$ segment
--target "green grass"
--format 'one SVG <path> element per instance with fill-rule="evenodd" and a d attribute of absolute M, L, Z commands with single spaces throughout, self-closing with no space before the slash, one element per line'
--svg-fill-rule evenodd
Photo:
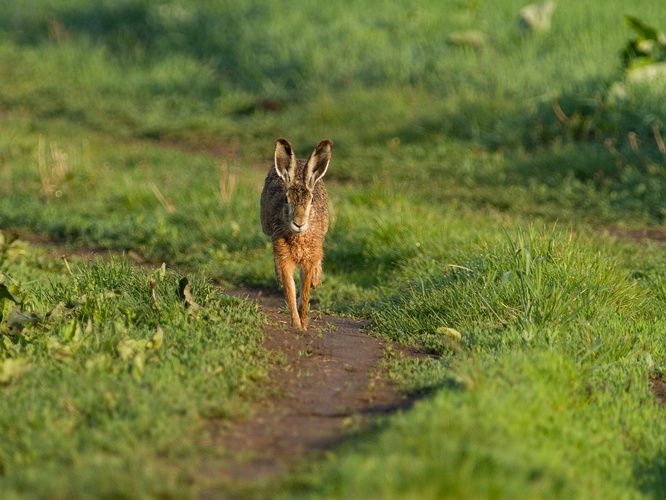
<path fill-rule="evenodd" d="M 573 242 L 571 234 L 563 231 L 541 232 L 529 230 L 496 245 L 481 249 L 482 253 L 470 262 L 449 263 L 435 267 L 427 276 L 407 283 L 403 290 L 398 290 L 392 301 L 377 308 L 375 319 L 377 329 L 390 335 L 397 340 L 412 341 L 437 336 L 437 329 L 443 327 L 469 331 L 463 345 L 466 350 L 474 352 L 494 351 L 503 346 L 513 347 L 533 341 L 538 334 L 547 334 L 553 342 L 559 329 L 569 329 L 574 324 L 585 324 L 602 318 L 607 319 L 626 301 L 628 311 L 642 306 L 643 295 L 632 282 L 618 281 L 613 268 L 615 263 L 596 252 L 581 252 L 580 248 L 588 243 Z"/>
<path fill-rule="evenodd" d="M 561 231 L 528 230 L 486 249 L 465 267 L 446 267 L 429 275 L 427 281 L 412 282 L 397 291 L 390 302 L 375 309 L 373 329 L 389 338 L 421 344 L 443 355 L 442 361 L 421 363 L 411 376 L 433 393 L 412 410 L 386 420 L 370 437 L 360 439 L 289 485 L 290 491 L 307 490 L 309 498 L 442 498 L 510 497 L 563 498 L 658 496 L 663 486 L 663 411 L 650 394 L 648 379 L 663 362 L 663 293 L 651 295 L 652 283 L 630 275 L 592 241 L 577 242 Z M 462 334 L 459 342 L 443 334 L 442 327 L 454 328 Z M 401 383 L 414 384 L 398 371 Z"/>
<path fill-rule="evenodd" d="M 56 0 L 37 3 L 18 0 L 5 7 L 0 24 L 0 224 L 3 231 L 0 260 L 7 297 L 1 298 L 0 397 L 0 490 L 13 497 L 184 497 L 197 495 L 193 467 L 205 454 L 225 452 L 201 448 L 208 420 L 249 416 L 255 400 L 271 388 L 265 377 L 270 357 L 260 346 L 263 317 L 252 304 L 226 297 L 216 285 L 276 288 L 269 242 L 259 230 L 258 199 L 277 137 L 287 136 L 303 156 L 322 138 L 336 143 L 327 179 L 333 217 L 327 241 L 324 282 L 316 297 L 325 310 L 370 318 L 374 335 L 423 348 L 441 357 L 411 363 L 388 351 L 387 372 L 406 390 L 430 394 L 413 409 L 380 422 L 377 428 L 302 474 L 277 483 L 282 497 L 337 497 L 656 497 L 663 488 L 664 448 L 661 412 L 649 392 L 648 377 L 666 370 L 660 312 L 666 300 L 664 245 L 616 240 L 598 229 L 660 227 L 666 219 L 666 160 L 657 138 L 666 134 L 664 96 L 659 86 L 627 81 L 622 72 L 620 53 L 632 35 L 622 18 L 631 14 L 666 30 L 666 11 L 653 1 L 590 3 L 560 0 L 549 33 L 523 34 L 518 28 L 519 1 L 487 2 L 302 2 L 295 8 L 272 2 L 189 2 Z M 136 269 L 125 256 L 90 261 L 64 260 L 26 240 L 59 243 L 64 254 L 82 247 L 147 259 L 147 267 Z M 480 49 L 450 45 L 450 35 L 470 30 L 482 31 L 488 42 Z M 179 297 L 181 278 L 188 278 L 193 299 Z"/>
<path fill-rule="evenodd" d="M 200 455 L 208 420 L 234 418 L 247 415 L 251 402 L 266 392 L 258 383 L 266 378 L 268 354 L 260 347 L 262 321 L 255 305 L 225 296 L 200 277 L 184 277 L 161 267 L 152 272 L 134 269 L 126 260 L 99 261 L 66 266 L 61 264 L 47 273 L 48 283 L 30 259 L 40 260 L 39 254 L 15 242 L 8 249 L 2 270 L 14 296 L 20 297 L 23 316 L 40 320 L 17 324 L 7 311 L 18 308 L 9 298 L 4 298 L 2 361 L 3 398 L 0 404 L 0 426 L 5 437 L 0 455 L 3 491 L 7 494 L 53 497 L 84 498 L 92 492 L 99 496 L 180 495 L 187 491 L 188 468 Z M 19 278 L 35 273 L 42 279 L 25 286 L 17 284 Z M 179 293 L 186 284 L 186 294 Z"/>
<path fill-rule="evenodd" d="M 508 497 L 553 498 L 590 498 L 606 495 L 613 497 L 658 497 L 663 486 L 662 463 L 663 441 L 651 433 L 663 433 L 662 409 L 651 402 L 643 371 L 629 366 L 606 368 L 601 378 L 599 363 L 582 363 L 558 352 L 512 352 L 493 362 L 480 363 L 471 374 L 474 384 L 441 390 L 409 412 L 394 417 L 378 432 L 314 469 L 311 477 L 318 493 L 311 494 L 312 484 L 305 479 L 291 485 L 291 491 L 310 491 L 307 497 L 343 498 L 356 497 L 391 498 L 501 498 Z M 631 391 L 616 388 L 622 384 Z"/>

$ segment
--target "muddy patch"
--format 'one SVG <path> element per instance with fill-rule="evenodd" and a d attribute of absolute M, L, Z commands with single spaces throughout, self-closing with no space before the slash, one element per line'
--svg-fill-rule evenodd
<path fill-rule="evenodd" d="M 666 406 L 666 376 L 659 374 L 655 374 L 649 378 L 651 391 L 661 406 Z"/>
<path fill-rule="evenodd" d="M 607 227 L 601 228 L 601 231 L 605 232 L 619 239 L 623 239 L 635 241 L 653 241 L 662 243 L 666 243 L 666 227 L 655 226 L 655 227 L 633 229 L 613 227 Z"/>

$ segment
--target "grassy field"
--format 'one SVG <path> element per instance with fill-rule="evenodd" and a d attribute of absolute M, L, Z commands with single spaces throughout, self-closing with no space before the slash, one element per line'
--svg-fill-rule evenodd
<path fill-rule="evenodd" d="M 4 7 L 0 22 L 0 419 L 0 490 L 5 498 L 196 497 L 193 470 L 200 458 L 225 451 L 202 447 L 210 419 L 233 419 L 251 414 L 254 402 L 272 389 L 266 378 L 272 355 L 261 348 L 263 317 L 252 303 L 227 297 L 220 289 L 242 285 L 276 289 L 270 246 L 258 224 L 259 195 L 277 137 L 286 136 L 303 156 L 324 137 L 336 144 L 327 178 L 332 214 L 319 306 L 329 311 L 369 318 L 373 334 L 436 352 L 440 359 L 414 363 L 387 356 L 387 370 L 406 390 L 429 394 L 411 410 L 389 418 L 330 457 L 270 486 L 272 495 L 287 498 L 656 498 L 666 488 L 666 423 L 649 381 L 665 372 L 666 250 L 662 243 L 617 238 L 618 230 L 662 229 L 666 221 L 666 91 L 662 85 L 630 78 L 622 68 L 621 52 L 635 35 L 623 18 L 630 14 L 666 30 L 666 11 L 653 1 L 557 2 L 549 32 L 524 33 L 518 26 L 519 1 L 326 2 L 306 0 L 291 8 L 272 1 L 152 1 L 17 0 Z M 94 262 L 75 258 L 79 247 L 101 252 Z"/>

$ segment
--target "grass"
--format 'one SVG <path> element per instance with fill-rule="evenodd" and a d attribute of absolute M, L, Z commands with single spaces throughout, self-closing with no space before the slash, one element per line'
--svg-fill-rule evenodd
<path fill-rule="evenodd" d="M 630 282 L 625 283 L 614 281 L 613 265 L 598 253 L 581 253 L 579 247 L 583 245 L 571 242 L 572 234 L 561 231 L 539 233 L 531 229 L 527 234 L 522 232 L 500 245 L 486 248 L 471 263 L 447 264 L 431 271 L 427 278 L 407 283 L 404 290 L 398 290 L 392 301 L 377 308 L 375 323 L 380 331 L 387 333 L 398 340 L 408 341 L 437 335 L 437 329 L 441 327 L 471 330 L 464 344 L 465 350 L 476 351 L 497 350 L 500 344 L 511 346 L 533 340 L 536 334 L 550 328 L 555 330 L 570 327 L 572 322 L 587 323 L 598 317 L 608 318 L 610 311 L 617 310 L 625 296 L 630 297 L 631 309 L 641 305 L 641 295 Z M 557 335 L 553 330 L 548 335 Z M 433 347 L 438 353 L 442 349 Z"/>
<path fill-rule="evenodd" d="M 442 498 L 475 498 L 528 496 L 537 498 L 590 497 L 605 494 L 615 497 L 658 496 L 662 486 L 660 469 L 662 444 L 645 432 L 645 427 L 661 428 L 661 409 L 649 401 L 647 384 L 639 371 L 628 368 L 603 370 L 607 380 L 587 379 L 598 370 L 560 353 L 531 351 L 526 353 L 513 353 L 491 363 L 480 363 L 474 373 L 474 385 L 439 391 L 410 412 L 391 419 L 381 431 L 315 469 L 313 473 L 318 493 L 307 497 L 343 498 L 368 496 L 376 498 Z M 617 391 L 608 386 L 621 383 L 631 385 L 632 391 Z M 312 486 L 305 481 L 291 487 L 308 489 Z"/>
<path fill-rule="evenodd" d="M 659 495 L 662 484 L 662 408 L 651 396 L 648 380 L 665 354 L 661 340 L 663 295 L 651 295 L 652 284 L 631 275 L 591 241 L 580 242 L 561 231 L 522 230 L 489 248 L 464 267 L 443 266 L 424 281 L 411 282 L 395 292 L 390 302 L 374 308 L 374 330 L 393 339 L 424 345 L 443 356 L 442 361 L 421 363 L 410 378 L 399 380 L 434 392 L 412 410 L 386 420 L 372 436 L 359 440 L 291 484 L 289 491 L 307 490 L 309 498 L 375 497 L 380 498 L 442 498 L 533 497 L 540 498 Z M 442 327 L 453 327 L 462 334 L 459 342 L 444 334 Z"/>
<path fill-rule="evenodd" d="M 93 491 L 97 495 L 183 495 L 189 480 L 183 467 L 198 456 L 208 420 L 246 416 L 251 402 L 266 392 L 258 382 L 267 378 L 265 363 L 269 356 L 261 347 L 261 318 L 253 304 L 225 296 L 200 277 L 183 277 L 162 267 L 152 271 L 137 270 L 125 260 L 111 259 L 50 270 L 48 283 L 41 280 L 28 288 L 15 284 L 10 288 L 14 297 L 19 297 L 22 316 L 40 320 L 18 323 L 7 313 L 3 317 L 1 428 L 5 437 L 0 458 L 3 491 L 11 495 L 86 497 Z M 36 271 L 29 259 L 35 254 L 18 243 L 8 247 L 2 271 L 7 282 Z M 10 298 L 3 298 L 5 312 Z"/>
<path fill-rule="evenodd" d="M 0 228 L 4 228 L 0 267 L 3 274 L 0 425 L 6 438 L 0 449 L 0 490 L 13 497 L 195 496 L 193 464 L 212 449 L 201 449 L 208 420 L 242 418 L 271 386 L 265 378 L 270 357 L 260 348 L 262 317 L 253 305 L 227 297 L 214 285 L 275 287 L 270 247 L 258 224 L 258 200 L 276 137 L 287 136 L 303 156 L 323 137 L 336 143 L 327 179 L 333 217 L 327 242 L 324 285 L 316 294 L 323 309 L 370 318 L 374 335 L 421 347 L 441 356 L 414 364 L 389 355 L 387 370 L 406 390 L 431 393 L 412 410 L 382 421 L 374 432 L 270 490 L 285 497 L 637 497 L 656 497 L 664 487 L 662 411 L 649 392 L 648 378 L 665 371 L 661 312 L 666 296 L 663 245 L 616 240 L 598 229 L 662 227 L 666 216 L 665 156 L 660 145 L 666 111 L 660 86 L 629 81 L 622 72 L 620 52 L 632 35 L 622 16 L 635 15 L 664 30 L 666 15 L 654 2 L 609 2 L 602 8 L 569 0 L 558 2 L 549 33 L 521 34 L 516 18 L 523 2 L 421 2 L 413 7 L 389 2 L 303 2 L 294 10 L 272 2 L 188 2 L 55 0 L 36 4 L 20 0 L 7 6 L 0 22 Z M 68 252 L 83 247 L 128 256 L 67 263 L 26 240 L 58 243 Z M 478 48 L 450 44 L 450 34 L 481 31 L 487 41 Z M 136 254 L 146 260 L 146 269 L 129 265 Z"/>

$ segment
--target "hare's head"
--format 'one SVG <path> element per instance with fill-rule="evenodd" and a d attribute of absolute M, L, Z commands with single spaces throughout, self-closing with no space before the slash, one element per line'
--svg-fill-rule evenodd
<path fill-rule="evenodd" d="M 302 233 L 308 229 L 314 190 L 317 182 L 324 176 L 328 167 L 332 150 L 332 142 L 328 140 L 321 141 L 306 161 L 296 159 L 292 146 L 286 139 L 278 139 L 276 143 L 275 158 L 275 168 L 277 173 L 284 182 L 286 188 L 285 199 L 281 215 L 284 223 L 293 233 Z"/>

